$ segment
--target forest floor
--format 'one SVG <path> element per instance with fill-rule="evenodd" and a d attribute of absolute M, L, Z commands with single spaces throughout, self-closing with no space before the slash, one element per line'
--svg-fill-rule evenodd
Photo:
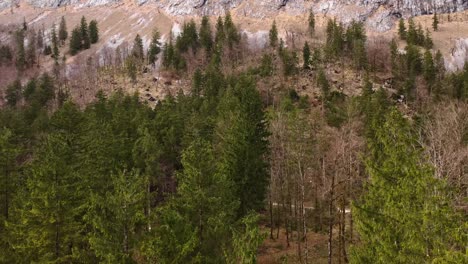
<path fill-rule="evenodd" d="M 288 263 L 300 263 L 298 257 L 298 245 L 296 241 L 290 241 L 289 248 L 287 245 L 286 232 L 284 228 L 281 228 L 277 239 L 276 237 L 276 229 L 274 233 L 274 240 L 269 237 L 270 228 L 263 226 L 262 231 L 267 234 L 268 234 L 258 252 L 258 264 L 265 264 Z M 307 234 L 308 252 L 308 263 L 320 264 L 327 263 L 328 257 L 328 233 L 318 233 L 310 232 Z M 302 242 L 301 247 L 302 254 L 304 254 L 304 245 Z M 334 253 L 336 253 L 335 249 Z"/>

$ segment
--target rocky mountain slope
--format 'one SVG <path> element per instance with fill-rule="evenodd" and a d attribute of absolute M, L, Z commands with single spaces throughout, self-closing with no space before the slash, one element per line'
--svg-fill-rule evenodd
<path fill-rule="evenodd" d="M 235 0 L 131 0 L 137 5 L 152 5 L 156 6 L 171 16 L 219 15 L 229 10 L 236 15 L 254 18 L 262 18 L 274 16 L 280 13 L 294 15 L 307 14 L 311 7 L 315 13 L 334 16 L 345 22 L 353 20 L 366 21 L 367 25 L 378 31 L 385 31 L 391 28 L 395 20 L 401 17 L 406 18 L 412 16 L 428 14 L 435 12 L 440 13 L 450 13 L 468 9 L 468 0 L 349 0 Z M 29 5 L 40 8 L 54 8 L 66 6 L 86 7 L 118 4 L 127 1 L 125 0 L 0 0 L 0 10 L 19 5 L 24 1 Z"/>

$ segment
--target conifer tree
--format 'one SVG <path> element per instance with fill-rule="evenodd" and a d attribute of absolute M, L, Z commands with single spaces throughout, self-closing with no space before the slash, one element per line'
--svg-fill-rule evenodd
<path fill-rule="evenodd" d="M 136 83 L 137 79 L 137 66 L 138 60 L 137 58 L 133 56 L 129 56 L 126 60 L 125 62 L 125 66 L 127 74 L 133 83 Z"/>
<path fill-rule="evenodd" d="M 258 92 L 255 88 L 255 84 L 253 80 L 250 76 L 240 76 L 234 88 L 229 88 L 221 100 L 217 111 L 219 113 L 216 126 L 216 135 L 223 135 L 217 138 L 215 147 L 219 152 L 217 156 L 222 164 L 228 178 L 234 182 L 236 196 L 240 201 L 240 206 L 238 212 L 238 216 L 243 217 L 251 210 L 260 210 L 263 206 L 263 202 L 266 196 L 266 185 L 268 180 L 267 163 L 264 158 L 268 150 L 268 144 L 267 139 L 268 133 L 265 126 L 265 119 L 260 96 Z"/>
<path fill-rule="evenodd" d="M 308 24 L 308 31 L 311 37 L 312 35 L 313 37 L 315 30 L 315 15 L 312 9 L 311 9 L 309 13 Z"/>
<path fill-rule="evenodd" d="M 209 20 L 208 16 L 203 16 L 199 32 L 200 43 L 202 47 L 204 47 L 206 51 L 208 56 L 211 56 L 209 55 L 213 47 L 213 39 L 211 26 Z"/>
<path fill-rule="evenodd" d="M 407 33 L 405 23 L 403 19 L 400 19 L 399 22 L 398 33 L 401 40 L 406 40 L 407 38 Z"/>
<path fill-rule="evenodd" d="M 52 51 L 52 57 L 54 58 L 55 64 L 58 64 L 59 55 L 59 51 L 58 46 L 59 45 L 57 35 L 55 29 L 55 24 L 52 25 L 51 33 Z"/>
<path fill-rule="evenodd" d="M 93 44 L 97 43 L 99 39 L 99 33 L 98 24 L 96 20 L 91 20 L 89 24 L 89 33 L 90 43 Z"/>
<path fill-rule="evenodd" d="M 226 38 L 225 28 L 224 25 L 223 19 L 220 15 L 217 20 L 216 26 L 216 30 L 215 41 L 217 45 L 223 45 Z"/>
<path fill-rule="evenodd" d="M 303 68 L 305 69 L 309 69 L 310 67 L 310 63 L 311 57 L 310 59 L 311 53 L 308 42 L 306 41 L 303 48 Z"/>
<path fill-rule="evenodd" d="M 423 75 L 424 79 L 426 82 L 426 86 L 428 87 L 429 93 L 432 91 L 432 87 L 435 81 L 436 75 L 436 71 L 434 65 L 433 57 L 431 52 L 427 49 L 424 54 L 423 66 Z"/>
<path fill-rule="evenodd" d="M 232 192 L 234 187 L 232 181 L 224 171 L 222 164 L 217 164 L 211 145 L 202 139 L 196 139 L 182 154 L 182 161 L 183 171 L 177 175 L 178 181 L 178 195 L 168 202 L 159 212 L 159 225 L 153 237 L 148 251 L 151 257 L 161 263 L 224 263 L 224 251 L 230 251 L 231 229 L 235 220 L 238 203 Z"/>
<path fill-rule="evenodd" d="M 276 25 L 276 21 L 274 20 L 270 30 L 269 33 L 269 43 L 271 47 L 275 48 L 277 46 L 278 42 L 278 31 Z"/>
<path fill-rule="evenodd" d="M 143 61 L 144 57 L 143 43 L 141 38 L 139 34 L 137 34 L 134 40 L 132 51 L 131 55 L 139 61 Z"/>
<path fill-rule="evenodd" d="M 37 35 L 37 41 L 36 45 L 39 50 L 42 50 L 44 47 L 44 33 L 42 29 L 39 29 Z"/>
<path fill-rule="evenodd" d="M 80 22 L 80 35 L 81 45 L 81 49 L 89 49 L 90 47 L 90 41 L 89 30 L 87 22 L 85 17 L 83 15 Z"/>
<path fill-rule="evenodd" d="M 69 49 L 70 53 L 72 56 L 75 55 L 80 51 L 82 42 L 81 37 L 81 33 L 79 28 L 74 28 L 72 31 L 70 41 Z"/>
<path fill-rule="evenodd" d="M 434 31 L 437 31 L 438 30 L 438 26 L 439 22 L 438 17 L 436 12 L 434 12 L 432 26 Z"/>
<path fill-rule="evenodd" d="M 322 91 L 322 95 L 324 102 L 327 100 L 330 92 L 330 86 L 328 80 L 324 71 L 321 67 L 318 72 L 317 81 L 317 83 L 320 87 Z"/>
<path fill-rule="evenodd" d="M 64 16 L 62 16 L 61 21 L 59 25 L 59 28 L 58 37 L 60 41 L 61 45 L 64 45 L 66 40 L 68 37 L 68 33 L 66 25 L 66 22 Z"/>
<path fill-rule="evenodd" d="M 22 87 L 21 83 L 19 79 L 18 79 L 8 86 L 6 90 L 5 99 L 7 100 L 7 104 L 12 107 L 15 107 L 20 100 L 21 98 L 21 93 Z"/>
<path fill-rule="evenodd" d="M 234 45 L 239 43 L 240 39 L 240 35 L 237 29 L 232 20 L 232 18 L 230 12 L 228 11 L 225 16 L 224 23 L 224 27 L 226 39 L 227 42 L 230 49 L 231 48 L 232 49 Z"/>
<path fill-rule="evenodd" d="M 424 37 L 424 47 L 427 49 L 432 49 L 434 44 L 433 43 L 429 30 L 426 29 L 426 33 Z"/>
<path fill-rule="evenodd" d="M 32 262 L 72 262 L 80 260 L 80 252 L 87 250 L 83 245 L 85 238 L 82 233 L 84 223 L 80 221 L 82 212 L 80 208 L 83 203 L 83 198 L 86 192 L 76 171 L 76 166 L 74 154 L 77 150 L 78 146 L 76 142 L 79 132 L 81 117 L 79 110 L 73 104 L 68 104 L 59 111 L 55 113 L 51 121 L 56 130 L 45 137 L 35 155 L 35 159 L 27 173 L 25 195 L 18 198 L 21 205 L 14 212 L 18 219 L 7 223 L 12 236 L 11 242 L 15 251 L 23 261 Z"/>
<path fill-rule="evenodd" d="M 24 44 L 24 40 L 25 36 L 24 35 L 24 31 L 20 30 L 18 30 L 15 35 L 16 45 L 16 67 L 20 73 L 26 68 L 26 54 Z"/>
<path fill-rule="evenodd" d="M 161 51 L 160 34 L 158 30 L 154 28 L 153 32 L 151 42 L 149 46 L 148 55 L 148 59 L 149 63 L 153 64 L 157 61 L 157 57 Z"/>
<path fill-rule="evenodd" d="M 110 181 L 111 189 L 102 196 L 98 193 L 92 193 L 91 195 L 89 208 L 85 218 L 91 225 L 92 229 L 89 235 L 89 239 L 90 245 L 97 257 L 103 261 L 109 263 L 130 263 L 134 254 L 132 253 L 138 244 L 138 226 L 144 224 L 143 204 L 144 206 L 145 191 L 144 178 L 136 171 L 127 172 L 125 171 L 119 171 L 116 175 L 112 175 Z"/>
<path fill-rule="evenodd" d="M 431 263 L 434 259 L 444 258 L 448 251 L 453 256 L 463 259 L 463 253 L 455 250 L 465 248 L 456 246 L 467 242 L 465 238 L 454 235 L 467 227 L 462 226 L 461 220 L 451 207 L 444 194 L 446 190 L 442 182 L 433 176 L 433 170 L 422 159 L 422 155 L 413 131 L 407 121 L 396 108 L 387 113 L 382 121 L 371 123 L 374 127 L 375 135 L 368 142 L 370 153 L 365 164 L 370 177 L 364 196 L 357 202 L 353 204 L 353 214 L 360 237 L 360 244 L 352 248 L 350 263 Z"/>
<path fill-rule="evenodd" d="M 18 175 L 18 167 L 16 159 L 20 151 L 18 145 L 14 143 L 15 137 L 10 129 L 4 128 L 0 128 L 0 168 L 2 168 L 0 172 L 0 248 L 2 254 L 0 254 L 0 262 L 5 263 L 12 263 L 15 261 L 14 254 L 8 241 L 9 235 L 6 230 L 5 222 L 10 220 L 11 212 L 13 205 L 12 201 L 17 189 L 21 186 Z"/>

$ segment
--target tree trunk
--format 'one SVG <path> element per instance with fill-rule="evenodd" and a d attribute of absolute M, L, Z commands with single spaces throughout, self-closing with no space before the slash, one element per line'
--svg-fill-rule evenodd
<path fill-rule="evenodd" d="M 331 264 L 332 262 L 332 249 L 333 229 L 333 206 L 334 190 L 335 172 L 332 176 L 330 190 L 330 194 L 329 213 L 329 229 L 328 248 L 328 264 Z"/>

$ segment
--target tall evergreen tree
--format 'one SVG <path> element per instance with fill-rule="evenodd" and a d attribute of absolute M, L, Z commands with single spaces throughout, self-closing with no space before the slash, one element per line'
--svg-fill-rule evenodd
<path fill-rule="evenodd" d="M 26 60 L 28 65 L 33 66 L 36 62 L 36 53 L 37 47 L 36 32 L 33 30 L 30 34 L 28 41 L 28 46 L 26 52 Z"/>
<path fill-rule="evenodd" d="M 59 28 L 58 37 L 60 41 L 61 45 L 64 45 L 66 40 L 68 37 L 68 33 L 66 23 L 64 16 L 62 16 L 61 21 L 59 25 Z"/>
<path fill-rule="evenodd" d="M 400 19 L 399 22 L 398 33 L 401 40 L 406 40 L 407 38 L 407 32 L 404 20 L 402 19 Z"/>
<path fill-rule="evenodd" d="M 303 48 L 303 67 L 304 69 L 308 69 L 310 68 L 311 58 L 311 53 L 308 42 L 306 41 Z"/>
<path fill-rule="evenodd" d="M 142 40 L 139 34 L 137 34 L 134 40 L 132 51 L 131 55 L 137 59 L 137 60 L 142 61 L 143 61 L 144 57 L 144 53 L 143 44 Z"/>
<path fill-rule="evenodd" d="M 433 16 L 433 20 L 432 25 L 434 31 L 437 31 L 438 29 L 439 20 L 438 19 L 437 13 L 435 12 Z"/>
<path fill-rule="evenodd" d="M 223 45 L 226 38 L 226 34 L 225 32 L 223 19 L 220 15 L 217 20 L 216 26 L 216 30 L 215 41 L 217 45 Z"/>
<path fill-rule="evenodd" d="M 89 33 L 90 43 L 93 44 L 98 42 L 99 38 L 99 33 L 98 24 L 96 20 L 91 20 L 89 24 Z"/>
<path fill-rule="evenodd" d="M 208 56 L 212 50 L 213 46 L 213 39 L 211 26 L 209 20 L 208 16 L 203 16 L 199 32 L 200 43 L 202 47 L 204 47 L 206 51 Z"/>
<path fill-rule="evenodd" d="M 269 33 L 269 43 L 271 47 L 275 48 L 277 46 L 278 42 L 278 32 L 276 24 L 276 21 L 274 20 L 270 30 Z"/>
<path fill-rule="evenodd" d="M 308 22 L 308 31 L 311 37 L 312 35 L 313 37 L 315 30 L 315 15 L 312 9 L 311 9 L 309 13 Z"/>
<path fill-rule="evenodd" d="M 136 171 L 127 172 L 121 171 L 111 177 L 111 189 L 103 196 L 95 193 L 91 194 L 89 209 L 85 217 L 87 221 L 91 224 L 92 229 L 89 235 L 89 240 L 91 248 L 100 259 L 107 263 L 131 263 L 134 255 L 133 250 L 138 246 L 138 226 L 144 224 L 144 215 L 143 210 L 145 191 L 144 178 Z"/>
<path fill-rule="evenodd" d="M 21 98 L 21 93 L 22 87 L 21 83 L 19 79 L 18 79 L 8 86 L 6 90 L 5 99 L 7 100 L 7 104 L 12 107 L 15 107 L 20 100 Z"/>
<path fill-rule="evenodd" d="M 466 237 L 455 236 L 458 231 L 466 232 L 466 227 L 461 226 L 462 221 L 453 210 L 446 198 L 444 185 L 441 181 L 434 178 L 432 169 L 422 159 L 422 155 L 411 127 L 398 110 L 394 109 L 385 115 L 383 123 L 373 123 L 375 134 L 368 142 L 370 153 L 366 163 L 366 169 L 370 176 L 370 181 L 367 185 L 366 192 L 360 200 L 353 205 L 353 214 L 360 237 L 361 243 L 353 248 L 351 254 L 351 263 L 429 263 L 435 259 L 444 259 L 447 253 L 461 261 L 466 261 L 467 257 L 462 253 L 466 244 Z"/>
<path fill-rule="evenodd" d="M 218 156 L 221 163 L 224 164 L 225 172 L 235 185 L 235 193 L 240 201 L 240 206 L 237 214 L 241 217 L 245 216 L 250 210 L 258 210 L 262 208 L 266 193 L 266 187 L 268 180 L 267 163 L 264 158 L 268 151 L 267 132 L 264 113 L 262 109 L 262 102 L 253 80 L 250 76 L 241 76 L 234 87 L 230 88 L 223 97 L 218 107 L 218 121 L 216 127 L 216 135 L 223 135 L 216 139 L 216 143 L 215 147 L 219 152 Z"/>
<path fill-rule="evenodd" d="M 16 47 L 16 67 L 20 73 L 21 72 L 26 68 L 26 54 L 24 44 L 24 38 L 25 38 L 23 30 L 19 30 L 15 33 Z"/>
<path fill-rule="evenodd" d="M 148 55 L 148 59 L 149 63 L 153 64 L 157 61 L 157 57 L 161 51 L 160 34 L 158 30 L 154 28 L 153 32 L 151 42 L 149 46 Z"/>
<path fill-rule="evenodd" d="M 89 49 L 90 47 L 90 40 L 88 24 L 85 17 L 83 15 L 80 22 L 80 35 L 81 45 L 81 49 Z"/>
<path fill-rule="evenodd" d="M 423 65 L 422 64 L 423 72 L 423 76 L 426 83 L 426 85 L 430 93 L 432 91 L 432 87 L 435 81 L 436 77 L 436 71 L 434 65 L 433 57 L 431 52 L 427 49 L 424 54 Z"/>
<path fill-rule="evenodd" d="M 72 56 L 77 54 L 81 49 L 82 40 L 81 37 L 81 33 L 79 28 L 74 28 L 72 31 L 70 40 L 69 49 L 70 53 Z"/>
<path fill-rule="evenodd" d="M 55 28 L 55 24 L 52 25 L 51 33 L 52 51 L 52 57 L 54 58 L 55 64 L 58 64 L 59 55 L 59 51 L 58 44 L 59 46 L 58 39 Z"/>

